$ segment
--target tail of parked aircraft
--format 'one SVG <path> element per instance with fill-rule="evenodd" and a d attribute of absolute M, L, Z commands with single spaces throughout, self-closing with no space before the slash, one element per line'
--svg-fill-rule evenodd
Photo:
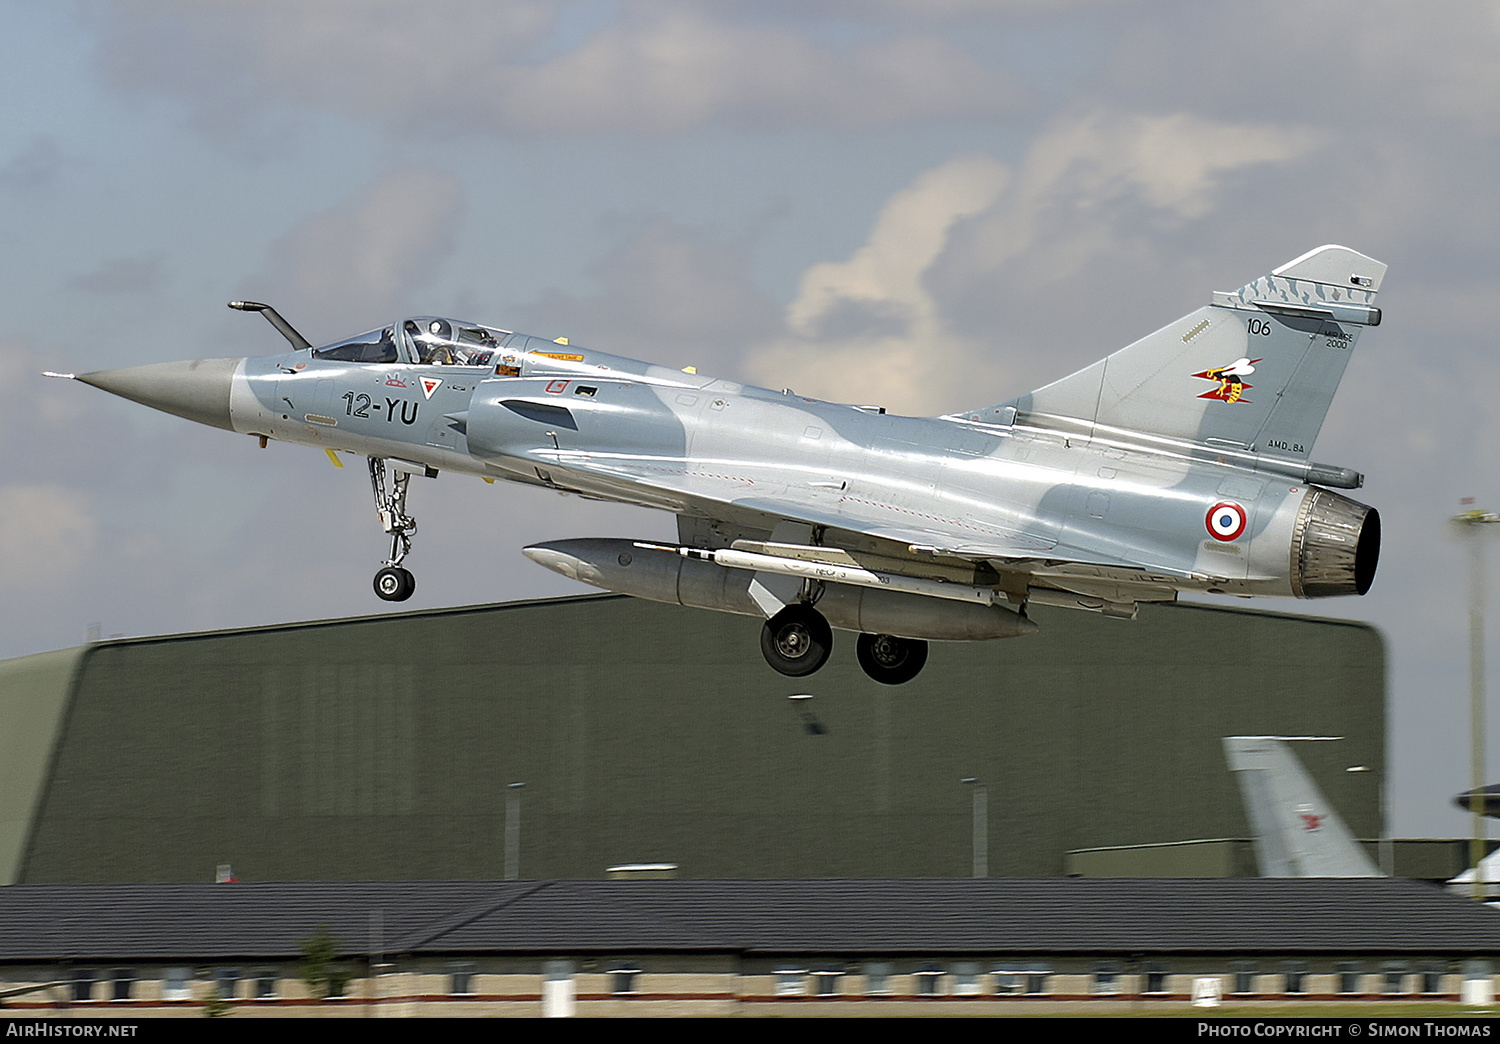
<path fill-rule="evenodd" d="M 1255 837 L 1255 850 L 1261 877 L 1371 877 L 1382 876 L 1283 740 L 1264 736 L 1234 736 L 1223 738 L 1226 758 L 1237 778 Z"/>
<path fill-rule="evenodd" d="M 1362 326 L 1378 325 L 1381 312 L 1373 304 L 1387 266 L 1345 247 L 1328 245 L 1315 249 L 1234 292 L 1214 292 L 1212 303 L 1080 371 L 1000 407 L 954 417 L 980 420 L 995 412 L 1029 423 L 1092 435 L 1107 435 L 1113 430 L 1162 436 L 1228 451 L 1307 461 Z"/>
<path fill-rule="evenodd" d="M 1447 890 L 1466 897 L 1472 897 L 1474 893 L 1474 879 L 1477 872 L 1480 877 L 1483 899 L 1492 905 L 1500 898 L 1500 850 L 1492 852 L 1478 863 L 1476 867 L 1471 867 L 1447 881 Z"/>

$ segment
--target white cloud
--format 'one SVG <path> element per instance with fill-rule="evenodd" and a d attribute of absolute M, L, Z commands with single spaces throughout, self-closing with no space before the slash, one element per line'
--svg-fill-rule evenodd
<path fill-rule="evenodd" d="M 203 111 L 228 117 L 276 98 L 365 114 L 386 113 L 399 121 L 424 111 L 440 117 L 439 103 L 501 60 L 523 56 L 555 25 L 556 5 L 545 0 L 426 0 L 420 4 L 405 0 L 226 0 L 209 5 L 190 0 L 136 0 L 95 7 L 100 16 L 100 62 L 115 84 L 174 95 Z"/>
<path fill-rule="evenodd" d="M 883 207 L 869 239 L 847 262 L 816 264 L 803 278 L 799 297 L 788 310 L 788 323 L 797 334 L 815 337 L 819 322 L 845 302 L 863 302 L 893 308 L 907 324 L 928 329 L 938 320 L 922 282 L 922 276 L 946 244 L 948 232 L 956 220 L 988 208 L 1010 180 L 1006 166 L 988 157 L 963 157 L 923 174 L 912 186 L 899 192 Z"/>
<path fill-rule="evenodd" d="M 565 334 L 574 341 L 617 354 L 632 355 L 666 365 L 696 365 L 706 372 L 732 374 L 746 343 L 763 338 L 780 326 L 777 310 L 753 285 L 745 269 L 744 252 L 705 237 L 700 231 L 658 218 L 635 230 L 595 267 L 600 291 L 587 295 L 552 292 L 524 311 L 520 326 L 550 335 Z"/>
<path fill-rule="evenodd" d="M 86 567 L 95 545 L 98 525 L 85 494 L 53 484 L 0 484 L 0 561 L 5 561 L 7 584 L 14 591 L 71 581 Z"/>
<path fill-rule="evenodd" d="M 1142 211 L 1155 222 L 1180 223 L 1202 219 L 1216 204 L 1224 176 L 1256 165 L 1286 162 L 1305 153 L 1317 139 L 1306 130 L 1216 123 L 1184 114 L 1153 116 L 1099 111 L 1061 120 L 1036 138 L 1015 171 L 988 157 L 963 157 L 928 172 L 886 202 L 866 244 L 845 262 L 819 264 L 808 271 L 786 317 L 791 336 L 765 346 L 750 362 L 751 377 L 769 385 L 793 384 L 800 392 L 843 401 L 872 401 L 902 412 L 939 412 L 990 401 L 973 390 L 977 380 L 999 392 L 1006 356 L 1004 327 L 954 321 L 966 295 L 985 297 L 991 318 L 997 301 L 1023 314 L 1038 291 L 1064 289 L 1078 302 L 1077 273 L 1104 257 L 1119 263 L 1115 279 L 1127 273 L 1122 245 Z"/>
<path fill-rule="evenodd" d="M 343 325 L 373 325 L 372 317 L 388 316 L 406 290 L 422 283 L 450 248 L 463 208 L 463 185 L 454 175 L 432 170 L 404 170 L 385 175 L 368 186 L 352 203 L 315 214 L 273 244 L 271 269 L 262 280 L 274 289 L 267 294 L 287 315 L 306 316 Z"/>
<path fill-rule="evenodd" d="M 1348 61 L 1357 71 L 1353 79 L 1381 93 L 1380 120 L 1397 113 L 1405 119 L 1429 123 L 1436 117 L 1463 122 L 1492 133 L 1497 129 L 1497 114 L 1493 99 L 1500 90 L 1500 66 L 1494 59 L 1500 43 L 1500 7 L 1493 3 L 1473 3 L 1456 0 L 1416 5 L 1385 0 L 1375 4 L 1353 4 L 1347 45 Z M 1300 51 L 1324 54 L 1326 50 L 1305 39 Z M 1288 20 L 1295 17 L 1296 5 L 1288 5 L 1281 17 Z"/>
<path fill-rule="evenodd" d="M 1183 113 L 1156 116 L 1100 110 L 1059 121 L 1031 144 L 1012 192 L 972 226 L 966 263 L 987 272 L 1025 254 L 1034 270 L 1033 250 L 1043 246 L 1052 257 L 1047 269 L 1050 278 L 1063 278 L 1090 253 L 1096 253 L 1138 207 L 1148 209 L 1156 219 L 1180 222 L 1204 217 L 1217 200 L 1216 192 L 1225 175 L 1254 165 L 1285 162 L 1306 153 L 1318 141 L 1315 132 L 1295 127 L 1222 123 Z"/>
<path fill-rule="evenodd" d="M 989 207 L 1010 179 L 1006 166 L 986 157 L 961 157 L 928 172 L 886 202 L 867 242 L 846 262 L 817 264 L 804 275 L 798 297 L 786 311 L 791 336 L 764 348 L 749 364 L 750 375 L 765 384 L 794 383 L 801 392 L 844 401 L 877 402 L 899 411 L 920 411 L 930 406 L 932 386 L 917 375 L 960 362 L 968 345 L 949 335 L 923 282 L 924 273 L 943 249 L 955 221 Z"/>
<path fill-rule="evenodd" d="M 204 128 L 232 126 L 272 99 L 345 113 L 411 131 L 679 131 L 717 119 L 757 126 L 813 124 L 856 127 L 920 117 L 1005 111 L 1018 97 L 1008 77 L 938 37 L 903 31 L 848 48 L 822 46 L 798 28 L 754 19 L 726 21 L 710 6 L 657 3 L 626 4 L 617 20 L 588 32 L 579 42 L 554 36 L 559 5 L 544 3 L 356 3 L 234 2 L 208 6 L 176 0 L 114 7 L 101 47 L 105 69 L 117 84 L 177 96 L 197 111 Z"/>
<path fill-rule="evenodd" d="M 1120 41 L 1109 88 L 1130 95 L 1124 104 L 1180 103 L 1186 93 L 1196 112 L 1236 113 L 1259 120 L 1295 120 L 1387 138 L 1424 136 L 1453 121 L 1468 135 L 1491 134 L 1500 126 L 1500 112 L 1492 102 L 1500 86 L 1500 65 L 1493 59 L 1500 42 L 1500 7 L 1491 2 L 1432 0 L 1416 5 L 1402 0 L 1328 0 L 1312 6 L 1297 0 L 1267 0 L 1255 7 L 1254 18 L 1234 5 L 1189 5 L 1169 15 L 1170 21 L 1148 17 L 1134 19 Z"/>
<path fill-rule="evenodd" d="M 854 9 L 869 6 L 915 17 L 967 17 L 983 15 L 1000 15 L 1016 13 L 1051 13 L 1074 7 L 1105 7 L 1118 5 L 1129 0 L 836 0 L 834 6 Z"/>
<path fill-rule="evenodd" d="M 720 23 L 695 10 L 674 10 L 661 17 L 614 26 L 595 35 L 574 51 L 540 67 L 505 69 L 498 115 L 504 124 L 532 129 L 677 131 L 723 116 L 753 124 L 818 123 L 855 127 L 925 115 L 996 111 L 1013 96 L 1001 78 L 936 37 L 903 36 L 840 52 L 821 48 L 793 29 Z"/>

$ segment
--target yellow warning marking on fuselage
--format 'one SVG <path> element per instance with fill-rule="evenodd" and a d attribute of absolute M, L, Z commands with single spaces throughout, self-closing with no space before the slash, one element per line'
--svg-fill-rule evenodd
<path fill-rule="evenodd" d="M 344 466 L 338 457 L 336 451 L 331 448 L 326 448 L 325 451 L 333 466 L 337 468 L 342 469 Z"/>
<path fill-rule="evenodd" d="M 553 359 L 565 361 L 582 361 L 584 356 L 580 354 L 545 352 L 535 352 L 534 354 Z"/>
<path fill-rule="evenodd" d="M 1189 341 L 1200 333 L 1210 325 L 1210 320 L 1204 319 L 1187 332 L 1181 339 L 1184 344 Z"/>

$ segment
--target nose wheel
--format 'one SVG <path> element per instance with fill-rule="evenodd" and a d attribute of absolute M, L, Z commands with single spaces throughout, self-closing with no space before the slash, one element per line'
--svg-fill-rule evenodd
<path fill-rule="evenodd" d="M 406 513 L 406 495 L 411 475 L 407 472 L 394 470 L 387 490 L 387 467 L 385 459 L 370 457 L 368 461 L 372 491 L 383 530 L 391 536 L 391 554 L 374 578 L 373 586 L 376 594 L 385 601 L 404 601 L 410 597 L 415 587 L 414 574 L 400 565 L 411 549 L 411 538 L 417 529 L 415 520 Z"/>
<path fill-rule="evenodd" d="M 404 601 L 410 597 L 415 587 L 415 579 L 410 571 L 402 567 L 384 567 L 374 577 L 374 590 L 379 597 L 388 601 Z"/>
<path fill-rule="evenodd" d="M 797 603 L 785 607 L 762 626 L 761 649 L 769 665 L 781 674 L 792 677 L 802 677 L 814 673 L 825 664 L 832 650 L 832 631 L 825 618 L 809 604 Z"/>

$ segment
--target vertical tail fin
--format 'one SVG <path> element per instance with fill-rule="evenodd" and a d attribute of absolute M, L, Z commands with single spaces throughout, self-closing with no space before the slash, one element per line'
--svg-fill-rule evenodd
<path fill-rule="evenodd" d="M 1119 429 L 1306 462 L 1362 326 L 1378 325 L 1381 313 L 1373 304 L 1387 266 L 1347 248 L 1330 244 L 1309 252 L 1234 292 L 1215 292 L 1211 304 L 1118 351 L 1091 366 L 999 408 L 1014 407 L 1018 420 L 1091 433 Z"/>
<path fill-rule="evenodd" d="M 1275 737 L 1235 736 L 1222 739 L 1230 768 L 1236 775 L 1256 838 L 1255 849 L 1262 877 L 1369 877 L 1382 876 L 1285 743 Z"/>

